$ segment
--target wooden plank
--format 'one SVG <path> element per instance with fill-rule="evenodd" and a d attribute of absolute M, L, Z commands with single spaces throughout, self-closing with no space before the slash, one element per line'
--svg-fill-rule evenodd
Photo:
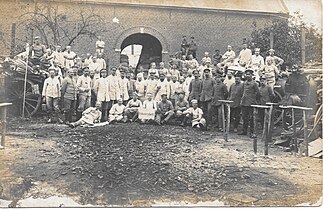
<path fill-rule="evenodd" d="M 308 139 L 307 134 L 308 136 L 307 131 L 308 127 L 307 122 L 306 112 L 307 111 L 303 110 L 303 114 L 304 130 L 304 135 L 305 151 L 305 156 L 308 156 Z"/>
<path fill-rule="evenodd" d="M 226 103 L 233 103 L 233 101 L 227 100 L 218 100 L 219 102 Z"/>
<path fill-rule="evenodd" d="M 257 125 L 256 121 L 257 109 L 258 108 L 254 107 L 253 112 L 254 129 L 253 142 L 253 147 L 254 153 L 256 156 L 257 152 L 257 140 L 256 129 Z"/>
<path fill-rule="evenodd" d="M 12 103 L 0 103 L 0 107 L 4 107 L 12 105 Z"/>
<path fill-rule="evenodd" d="M 270 106 L 260 105 L 251 105 L 251 107 L 257 108 L 261 108 L 268 109 L 270 108 Z"/>

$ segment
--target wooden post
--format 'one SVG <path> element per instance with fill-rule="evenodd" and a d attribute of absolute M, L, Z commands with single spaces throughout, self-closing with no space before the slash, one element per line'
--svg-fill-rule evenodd
<path fill-rule="evenodd" d="M 254 114 L 254 122 L 256 118 L 256 110 L 260 108 L 263 109 L 265 109 L 264 123 L 263 128 L 263 137 L 262 137 L 265 142 L 264 151 L 264 155 L 268 155 L 268 137 L 267 139 L 268 133 L 268 124 L 269 118 L 268 113 L 268 109 L 270 109 L 270 106 L 262 105 L 250 105 L 255 108 L 254 109 L 253 116 Z M 254 139 L 254 152 L 258 151 L 257 150 L 256 146 L 257 148 L 257 136 L 256 133 L 253 137 Z M 254 123 L 255 128 L 253 129 L 256 129 L 256 123 Z"/>
<path fill-rule="evenodd" d="M 305 31 L 306 33 L 304 26 L 302 26 L 301 29 L 301 59 L 302 65 L 304 65 L 306 61 L 306 54 L 305 41 L 306 35 Z"/>
<path fill-rule="evenodd" d="M 292 123 L 293 133 L 293 137 L 294 149 L 295 155 L 296 155 L 298 151 L 297 138 L 296 128 L 295 115 L 295 111 L 293 107 L 292 110 Z"/>
<path fill-rule="evenodd" d="M 228 141 L 228 137 L 230 126 L 230 103 L 234 102 L 233 101 L 225 100 L 219 100 L 217 101 L 221 102 L 222 119 L 223 126 L 224 138 L 225 141 Z M 228 110 L 227 111 L 227 119 L 225 119 L 225 111 L 224 107 L 226 106 Z"/>
<path fill-rule="evenodd" d="M 268 155 L 269 151 L 268 144 L 269 137 L 267 137 L 271 134 L 269 134 L 270 122 L 270 107 L 268 111 L 266 108 L 265 112 L 264 127 L 264 134 L 265 132 L 264 139 L 264 155 Z"/>
<path fill-rule="evenodd" d="M 253 112 L 254 129 L 254 133 L 252 137 L 253 137 L 253 146 L 254 154 L 257 154 L 257 136 L 256 131 L 257 125 L 256 121 L 257 109 L 255 106 Z"/>
<path fill-rule="evenodd" d="M 308 129 L 307 121 L 306 112 L 307 111 L 303 110 L 303 114 L 304 128 L 304 135 L 305 151 L 305 156 L 308 156 L 308 139 L 307 134 L 308 136 L 307 131 L 307 127 Z"/>
<path fill-rule="evenodd" d="M 274 34 L 271 30 L 270 33 L 270 38 L 269 36 L 270 42 L 270 48 L 273 49 L 274 43 Z"/>
<path fill-rule="evenodd" d="M 15 54 L 16 42 L 16 23 L 12 23 L 11 32 L 11 43 L 10 54 L 10 58 L 14 58 Z"/>
<path fill-rule="evenodd" d="M 1 134 L 0 149 L 3 149 L 5 146 L 5 142 L 6 126 L 6 110 L 7 106 L 12 105 L 12 103 L 0 103 L 0 116 L 2 128 L 1 129 Z"/>

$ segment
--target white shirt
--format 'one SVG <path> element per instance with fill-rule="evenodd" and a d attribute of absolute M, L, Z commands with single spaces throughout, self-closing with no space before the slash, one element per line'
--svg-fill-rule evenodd
<path fill-rule="evenodd" d="M 242 64 L 250 65 L 248 64 L 251 62 L 252 52 L 250 49 L 246 48 L 247 49 L 243 49 L 240 51 L 239 58 L 239 62 Z"/>
<path fill-rule="evenodd" d="M 90 71 L 94 71 L 95 73 L 94 78 L 96 79 L 100 78 L 100 73 L 101 67 L 100 62 L 99 64 L 96 60 L 96 62 L 93 62 L 88 65 L 90 66 L 88 66 Z"/>
<path fill-rule="evenodd" d="M 100 70 L 103 69 L 107 68 L 106 67 L 106 63 L 104 59 L 102 58 L 98 58 L 97 61 L 98 64 L 99 62 L 100 66 Z"/>
<path fill-rule="evenodd" d="M 230 51 L 226 51 L 224 55 L 222 57 L 227 63 L 228 61 L 233 62 L 233 61 L 235 57 L 236 56 L 234 51 L 232 50 Z"/>
<path fill-rule="evenodd" d="M 105 42 L 101 40 L 97 40 L 99 41 L 96 41 L 96 48 L 105 48 Z"/>
<path fill-rule="evenodd" d="M 64 54 L 63 55 L 65 59 L 65 67 L 68 68 L 72 68 L 70 67 L 74 66 L 74 58 L 76 57 L 76 53 L 75 53 L 72 51 L 68 52 L 66 51 L 62 53 Z"/>
<path fill-rule="evenodd" d="M 138 79 L 135 83 L 135 87 L 138 94 L 139 97 L 140 95 L 140 97 L 145 95 L 145 88 L 147 84 L 146 85 L 146 81 L 142 80 L 143 81 L 138 81 Z"/>
<path fill-rule="evenodd" d="M 96 80 L 95 81 L 93 89 L 96 94 L 97 98 L 97 101 L 102 102 L 102 101 L 107 102 L 105 101 L 110 101 L 110 98 L 108 92 L 108 82 L 107 78 L 104 78 L 102 77 Z"/>
<path fill-rule="evenodd" d="M 198 108 L 194 109 L 195 108 L 192 107 L 188 108 L 185 112 L 184 110 L 183 114 L 192 114 L 192 120 L 199 119 L 201 119 L 203 115 L 203 113 L 202 109 Z"/>
<path fill-rule="evenodd" d="M 121 78 L 119 78 L 120 96 L 121 95 L 123 100 L 129 100 L 129 96 L 128 92 L 130 85 L 130 83 L 128 79 L 124 77 L 123 79 Z"/>
<path fill-rule="evenodd" d="M 143 106 L 141 106 L 145 109 L 153 110 L 157 110 L 157 105 L 156 101 L 152 100 L 151 101 L 147 100 L 146 100 L 143 102 Z"/>
<path fill-rule="evenodd" d="M 251 67 L 256 70 L 260 70 L 263 69 L 264 65 L 264 58 L 260 55 L 256 56 L 258 55 L 252 55 L 251 60 Z"/>
<path fill-rule="evenodd" d="M 58 98 L 60 95 L 60 82 L 57 77 L 52 78 L 50 77 L 46 79 L 45 79 L 43 87 L 42 96 L 49 97 Z"/>
<path fill-rule="evenodd" d="M 60 66 L 64 66 L 64 63 L 65 59 L 63 53 L 64 52 L 60 52 L 54 51 L 52 55 L 53 55 L 54 60 L 58 61 L 58 62 Z"/>
<path fill-rule="evenodd" d="M 79 90 L 79 94 L 89 96 L 91 96 L 91 89 L 92 83 L 91 85 L 92 81 L 91 79 L 88 75 L 86 78 L 83 74 L 82 76 L 78 77 L 77 81 L 77 85 Z M 85 89 L 88 89 L 86 92 Z"/>
<path fill-rule="evenodd" d="M 120 96 L 120 89 L 119 78 L 121 77 L 110 75 L 107 77 L 108 83 L 108 93 L 111 100 L 117 100 Z"/>
<path fill-rule="evenodd" d="M 114 104 L 111 108 L 109 112 L 110 115 L 122 115 L 124 113 L 125 107 L 123 104 L 119 105 L 120 104 Z"/>
<path fill-rule="evenodd" d="M 228 78 L 228 76 L 226 76 L 223 82 L 226 86 L 228 91 L 230 90 L 231 85 L 235 83 L 235 77 L 234 79 L 233 75 L 231 79 Z"/>

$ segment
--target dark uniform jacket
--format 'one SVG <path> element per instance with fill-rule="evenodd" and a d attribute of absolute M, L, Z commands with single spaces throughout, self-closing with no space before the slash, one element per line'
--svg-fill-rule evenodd
<path fill-rule="evenodd" d="M 214 93 L 214 88 L 215 80 L 212 78 L 206 78 L 208 79 L 204 79 L 202 82 L 200 101 L 205 102 L 211 101 L 213 99 Z"/>
<path fill-rule="evenodd" d="M 192 99 L 200 100 L 200 96 L 202 87 L 202 81 L 201 79 L 197 79 L 193 78 L 189 86 L 189 101 L 194 100 Z"/>
<path fill-rule="evenodd" d="M 240 105 L 241 100 L 243 93 L 243 85 L 242 83 L 238 84 L 235 83 L 231 85 L 229 92 L 229 100 L 234 102 L 230 104 L 230 107 L 235 108 L 239 107 Z"/>
<path fill-rule="evenodd" d="M 241 100 L 241 106 L 249 106 L 255 104 L 257 104 L 257 97 L 259 97 L 259 88 L 257 83 L 253 80 L 251 81 L 245 81 L 243 84 L 243 94 Z"/>
<path fill-rule="evenodd" d="M 228 93 L 226 85 L 221 82 L 215 82 L 214 87 L 214 94 L 213 101 L 212 101 L 214 106 L 220 106 L 221 104 L 222 103 L 217 100 L 223 100 L 227 98 L 228 94 Z"/>

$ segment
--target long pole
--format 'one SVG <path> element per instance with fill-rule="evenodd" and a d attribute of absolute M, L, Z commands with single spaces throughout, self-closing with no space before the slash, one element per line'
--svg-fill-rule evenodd
<path fill-rule="evenodd" d="M 23 117 L 25 117 L 25 106 L 26 90 L 27 81 L 28 67 L 29 51 L 29 45 L 27 42 L 26 47 L 26 67 L 25 71 L 24 86 L 23 101 L 22 116 Z"/>

